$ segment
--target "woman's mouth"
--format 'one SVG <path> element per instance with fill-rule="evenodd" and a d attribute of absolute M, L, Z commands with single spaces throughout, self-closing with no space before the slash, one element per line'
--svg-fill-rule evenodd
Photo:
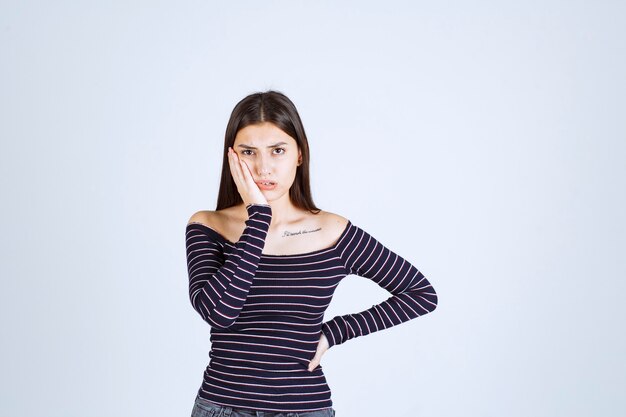
<path fill-rule="evenodd" d="M 267 180 L 269 181 L 255 181 L 261 190 L 273 190 L 276 186 L 276 182 Z"/>

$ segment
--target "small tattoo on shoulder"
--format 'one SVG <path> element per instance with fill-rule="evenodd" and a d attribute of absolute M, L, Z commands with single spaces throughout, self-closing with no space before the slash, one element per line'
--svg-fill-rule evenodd
<path fill-rule="evenodd" d="M 294 236 L 306 234 L 316 232 L 321 230 L 321 227 L 319 227 L 319 228 L 311 230 L 304 230 L 302 229 L 297 232 L 293 232 L 285 231 L 284 232 L 282 237 Z"/>

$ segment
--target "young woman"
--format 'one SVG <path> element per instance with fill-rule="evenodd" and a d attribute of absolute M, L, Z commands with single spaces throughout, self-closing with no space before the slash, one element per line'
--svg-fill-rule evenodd
<path fill-rule="evenodd" d="M 311 195 L 309 180 L 309 147 L 303 126 L 294 104 L 283 93 L 269 91 L 248 95 L 235 106 L 226 129 L 221 180 L 216 210 L 196 212 L 186 226 L 186 246 L 189 280 L 189 295 L 192 306 L 211 327 L 209 360 L 192 412 L 192 417 L 242 416 L 287 417 L 318 417 L 335 415 L 330 390 L 320 364 L 321 357 L 328 349 L 354 338 L 391 327 L 433 311 L 437 304 L 437 293 L 419 270 L 345 217 L 316 208 Z M 369 278 L 392 294 L 390 298 L 361 312 L 339 316 L 323 323 L 323 317 L 338 284 L 349 273 Z"/>

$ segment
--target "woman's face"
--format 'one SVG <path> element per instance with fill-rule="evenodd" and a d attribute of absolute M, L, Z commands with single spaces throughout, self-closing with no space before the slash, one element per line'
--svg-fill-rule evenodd
<path fill-rule="evenodd" d="M 237 132 L 233 146 L 240 159 L 246 163 L 250 170 L 253 178 L 265 196 L 268 201 L 275 200 L 288 193 L 295 178 L 299 159 L 301 154 L 295 139 L 290 136 L 270 122 L 265 122 L 258 124 L 250 125 Z M 273 188 L 258 184 L 264 180 L 275 182 Z"/>

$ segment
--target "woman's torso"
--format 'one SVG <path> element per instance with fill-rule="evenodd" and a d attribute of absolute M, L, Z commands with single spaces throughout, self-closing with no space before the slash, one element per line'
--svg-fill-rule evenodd
<path fill-rule="evenodd" d="M 199 393 L 202 398 L 217 403 L 268 411 L 300 411 L 322 409 L 332 406 L 331 393 L 320 364 L 310 373 L 307 368 L 315 353 L 320 338 L 323 316 L 341 279 L 346 276 L 345 266 L 335 250 L 336 243 L 347 235 L 349 221 L 332 213 L 320 211 L 317 215 L 305 213 L 292 221 L 276 227 L 267 234 L 262 254 L 254 273 L 254 280 L 246 295 L 246 301 L 235 322 L 227 328 L 212 328 L 210 358 Z M 193 259 L 193 281 L 205 279 L 228 259 L 237 261 L 235 244 L 246 227 L 246 218 L 235 209 L 199 212 L 192 220 L 209 227 L 205 228 L 195 226 L 190 229 L 189 238 L 193 241 L 207 241 L 198 233 L 208 233 L 213 242 L 210 250 L 199 252 Z M 215 288 L 224 288 L 229 285 L 223 274 L 215 275 L 210 285 Z M 251 227 L 261 227 L 257 220 L 251 223 Z"/>

